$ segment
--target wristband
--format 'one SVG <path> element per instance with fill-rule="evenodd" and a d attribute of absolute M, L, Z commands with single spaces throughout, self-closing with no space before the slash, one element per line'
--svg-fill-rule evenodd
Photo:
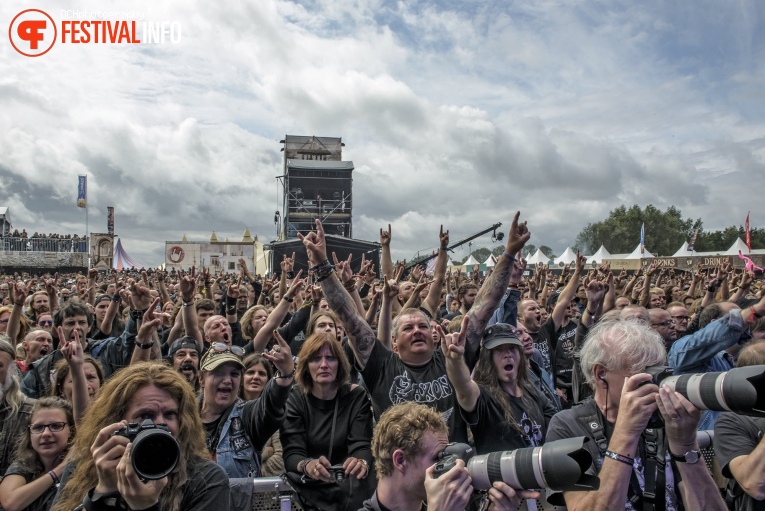
<path fill-rule="evenodd" d="M 229 307 L 234 307 L 235 309 L 237 302 L 238 298 L 235 298 L 227 295 L 226 298 L 226 306 Z"/>
<path fill-rule="evenodd" d="M 448 251 L 449 250 L 448 246 L 446 247 L 442 246 L 441 248 L 440 246 L 440 250 Z"/>
<path fill-rule="evenodd" d="M 48 475 L 50 475 L 53 481 L 53 485 L 57 485 L 56 486 L 60 483 L 60 480 L 53 470 L 49 470 L 51 471 L 48 471 Z"/>
<path fill-rule="evenodd" d="M 182 299 L 182 306 L 184 307 L 188 307 L 193 305 L 194 303 L 192 298 L 192 300 L 187 302 L 186 300 Z"/>
<path fill-rule="evenodd" d="M 590 310 L 589 308 L 585 308 L 585 311 L 590 314 L 593 318 L 595 317 L 595 313 Z"/>
<path fill-rule="evenodd" d="M 121 295 L 118 294 L 120 293 L 114 292 L 116 293 L 112 296 L 111 301 L 114 302 L 121 303 L 122 299 Z"/>
<path fill-rule="evenodd" d="M 505 251 L 503 251 L 502 254 L 504 257 L 511 261 L 515 261 L 515 257 L 509 254 Z"/>
<path fill-rule="evenodd" d="M 287 279 L 293 279 L 295 278 L 295 274 L 294 271 L 289 271 L 285 273 L 287 274 L 286 275 Z"/>
<path fill-rule="evenodd" d="M 634 465 L 634 459 L 627 456 L 622 455 L 606 449 L 604 455 L 616 461 L 618 461 L 628 465 L 632 468 Z"/>
<path fill-rule="evenodd" d="M 300 473 L 305 474 L 305 470 L 307 466 L 310 461 L 313 461 L 314 458 L 306 458 L 308 459 L 301 460 L 298 465 L 296 470 Z"/>
<path fill-rule="evenodd" d="M 294 298 L 290 297 L 286 295 L 282 297 L 282 299 L 289 303 L 293 303 L 294 302 Z"/>
<path fill-rule="evenodd" d="M 152 340 L 151 342 L 144 344 L 143 344 L 136 342 L 136 346 L 140 348 L 141 349 L 145 350 L 149 349 L 153 346 L 154 342 Z"/>
<path fill-rule="evenodd" d="M 274 379 L 290 379 L 294 377 L 296 373 L 296 368 L 293 367 L 293 372 L 287 375 L 281 375 L 281 373 L 278 369 L 274 375 Z"/>

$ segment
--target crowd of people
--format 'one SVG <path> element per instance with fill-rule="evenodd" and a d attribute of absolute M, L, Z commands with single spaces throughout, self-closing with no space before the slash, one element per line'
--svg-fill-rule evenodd
<path fill-rule="evenodd" d="M 516 213 L 497 264 L 485 275 L 448 269 L 449 232 L 440 228 L 435 271 L 392 261 L 392 228 L 380 229 L 381 261 L 339 259 L 327 252 L 322 225 L 300 237 L 308 255 L 308 268 L 295 271 L 295 257 L 284 257 L 277 275 L 252 275 L 242 259 L 239 273 L 211 276 L 208 271 L 131 271 L 41 276 L 17 275 L 0 278 L 0 503 L 5 510 L 190 510 L 229 509 L 237 483 L 259 477 L 283 477 L 304 510 L 513 510 L 540 497 L 545 488 L 523 488 L 494 474 L 489 490 L 477 490 L 462 458 L 442 474 L 433 471 L 450 442 L 468 443 L 478 455 L 538 447 L 555 440 L 582 437 L 593 462 L 587 473 L 600 476 L 600 488 L 554 494 L 571 509 L 638 510 L 765 509 L 765 445 L 762 420 L 744 414 L 698 409 L 706 402 L 689 390 L 666 386 L 655 380 L 656 368 L 676 375 L 728 371 L 736 367 L 765 364 L 765 295 L 762 276 L 726 265 L 685 272 L 662 269 L 655 263 L 635 272 L 613 272 L 608 264 L 586 271 L 583 257 L 556 274 L 546 267 L 528 268 L 520 253 L 532 234 Z M 136 432 L 171 435 L 179 445 L 177 461 L 162 473 L 146 475 Z M 716 457 L 729 484 L 721 490 L 700 455 L 696 431 L 714 429 Z"/>
<path fill-rule="evenodd" d="M 23 228 L 21 232 L 17 229 L 2 235 L 0 245 L 0 250 L 9 251 L 32 252 L 87 252 L 87 237 L 74 234 L 41 233 L 35 232 L 31 235 Z"/>

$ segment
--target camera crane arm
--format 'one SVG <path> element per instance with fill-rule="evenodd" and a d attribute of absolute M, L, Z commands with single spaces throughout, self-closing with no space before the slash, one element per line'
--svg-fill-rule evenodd
<path fill-rule="evenodd" d="M 459 247 L 487 233 L 495 230 L 502 226 L 501 222 L 499 222 L 481 231 L 467 237 L 452 244 L 451 246 L 447 247 L 447 251 L 453 251 L 452 249 Z M 436 253 L 416 262 L 411 264 L 406 267 L 406 271 L 410 270 L 417 265 L 421 264 L 425 264 L 432 259 L 436 258 L 438 254 Z M 501 236 L 496 239 L 501 239 Z"/>

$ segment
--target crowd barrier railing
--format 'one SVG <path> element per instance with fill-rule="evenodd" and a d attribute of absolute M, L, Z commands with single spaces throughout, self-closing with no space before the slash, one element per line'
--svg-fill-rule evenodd
<path fill-rule="evenodd" d="M 52 252 L 56 253 L 87 252 L 87 239 L 81 239 L 45 238 L 29 238 L 11 237 L 5 236 L 0 239 L 0 251 L 9 252 Z"/>

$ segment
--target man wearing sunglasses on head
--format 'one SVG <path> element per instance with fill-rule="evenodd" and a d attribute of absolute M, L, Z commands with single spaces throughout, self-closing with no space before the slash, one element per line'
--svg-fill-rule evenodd
<path fill-rule="evenodd" d="M 277 367 L 276 375 L 269 381 L 259 398 L 252 401 L 244 401 L 238 397 L 244 367 L 242 359 L 244 353 L 242 348 L 219 342 L 212 343 L 200 362 L 199 377 L 201 390 L 200 399 L 200 412 L 206 436 L 206 444 L 213 458 L 226 472 L 229 478 L 248 478 L 259 477 L 261 463 L 260 454 L 266 442 L 278 429 L 284 419 L 285 407 L 295 375 L 294 363 L 289 346 L 275 329 L 273 333 L 278 342 L 270 351 L 264 352 L 263 356 Z"/>

